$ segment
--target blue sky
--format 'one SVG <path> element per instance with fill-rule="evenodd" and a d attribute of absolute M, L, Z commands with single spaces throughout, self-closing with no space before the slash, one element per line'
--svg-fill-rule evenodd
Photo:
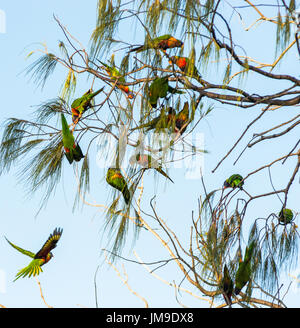
<path fill-rule="evenodd" d="M 126 288 L 114 270 L 103 261 L 102 248 L 106 247 L 107 239 L 103 232 L 104 215 L 101 208 L 84 205 L 74 212 L 72 210 L 76 189 L 72 167 L 65 161 L 63 169 L 63 178 L 44 210 L 35 218 L 41 196 L 40 192 L 28 197 L 21 177 L 17 177 L 18 168 L 14 168 L 1 176 L 0 205 L 1 212 L 0 225 L 0 268 L 4 282 L 4 288 L 0 289 L 0 304 L 9 307 L 44 307 L 36 279 L 20 279 L 16 282 L 12 282 L 17 271 L 26 265 L 30 259 L 12 249 L 5 240 L 4 235 L 14 243 L 33 252 L 38 250 L 56 226 L 64 229 L 62 237 L 54 252 L 54 258 L 44 267 L 44 271 L 39 277 L 47 303 L 54 307 L 95 307 L 94 275 L 97 269 L 98 305 L 105 307 L 143 307 L 144 303 Z M 76 38 L 87 46 L 96 20 L 96 1 L 44 1 L 30 0 L 23 2 L 12 0 L 0 5 L 6 16 L 6 33 L 0 33 L 1 50 L 0 55 L 0 84 L 2 92 L 2 99 L 0 119 L 2 124 L 9 117 L 25 118 L 31 113 L 32 107 L 57 96 L 66 73 L 60 69 L 48 81 L 42 91 L 22 72 L 31 61 L 26 59 L 26 55 L 38 46 L 37 42 L 46 42 L 49 49 L 57 50 L 58 41 L 64 36 L 53 18 L 54 13 Z M 233 153 L 213 175 L 211 171 L 232 145 L 248 123 L 258 115 L 258 109 L 239 109 L 217 103 L 214 111 L 200 123 L 197 132 L 204 136 L 205 148 L 210 152 L 204 156 L 204 178 L 208 190 L 220 188 L 226 176 L 238 172 L 243 175 L 266 162 L 268 153 L 274 160 L 286 151 L 286 145 L 292 146 L 300 135 L 296 131 L 278 141 L 259 145 L 245 153 L 235 167 L 231 165 L 254 131 L 248 133 L 238 150 Z M 172 185 L 159 178 L 159 183 L 153 183 L 153 173 L 146 174 L 145 207 L 149 211 L 149 200 L 156 194 L 158 213 L 188 246 L 192 211 L 197 211 L 198 199 L 203 193 L 200 179 L 186 179 L 183 170 L 171 168 L 169 172 L 176 184 Z M 124 261 L 129 286 L 147 300 L 150 307 L 177 307 L 174 289 L 149 274 L 142 266 Z M 150 262 L 168 258 L 168 254 L 150 234 L 143 231 L 134 246 L 129 242 L 122 256 L 136 260 L 131 250 L 136 251 L 143 261 Z M 266 62 L 274 60 L 274 51 L 269 46 L 274 42 L 264 38 L 269 28 L 257 26 L 261 39 L 253 32 L 241 33 L 236 36 L 242 44 L 254 42 L 256 46 L 251 48 L 251 57 L 257 57 Z M 87 199 L 90 203 L 108 204 L 110 190 L 103 180 L 104 170 L 98 167 L 96 158 L 89 157 L 94 174 L 91 194 Z M 255 132 L 261 131 L 281 120 L 294 117 L 300 109 L 295 107 L 266 114 L 256 127 Z M 280 209 L 280 203 L 275 196 L 257 202 L 249 208 L 249 221 L 252 214 L 264 217 Z M 154 272 L 165 280 L 179 284 L 183 277 L 173 263 Z M 247 181 L 247 192 L 255 194 L 258 187 L 262 190 L 271 190 L 268 174 L 264 172 L 259 180 L 252 178 Z M 284 184 L 294 166 L 294 162 L 290 161 L 285 172 L 279 165 L 272 170 L 274 184 L 279 187 Z M 184 305 L 195 307 L 205 307 L 208 303 L 182 293 L 176 296 Z M 299 180 L 291 188 L 289 207 L 299 212 Z M 253 77 L 244 82 L 250 90 L 264 89 L 267 85 Z M 285 302 L 290 306 L 299 307 L 299 294 L 291 290 Z M 299 62 L 292 59 L 285 61 L 284 71 L 293 73 L 299 69 Z M 132 43 L 142 43 L 143 34 L 129 29 Z M 76 94 L 89 88 L 91 82 L 81 79 Z M 204 72 L 206 78 L 218 78 L 215 72 Z M 128 40 L 128 30 L 123 30 L 118 37 Z M 269 84 L 267 93 L 277 89 L 276 85 Z M 239 21 L 235 16 L 232 20 L 233 25 L 239 26 Z M 115 264 L 123 274 L 122 262 Z M 188 286 L 191 292 L 200 295 L 195 288 Z M 249 24 L 254 15 L 247 17 Z M 206 107 L 212 103 L 205 100 Z M 296 56 L 294 51 L 290 56 Z M 290 283 L 287 277 L 285 283 Z"/>

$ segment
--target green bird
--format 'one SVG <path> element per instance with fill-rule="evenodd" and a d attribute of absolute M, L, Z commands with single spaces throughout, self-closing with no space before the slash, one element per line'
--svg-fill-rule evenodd
<path fill-rule="evenodd" d="M 61 236 L 63 230 L 57 227 L 49 237 L 42 247 L 36 254 L 29 251 L 23 249 L 15 245 L 11 242 L 5 237 L 8 243 L 14 248 L 20 252 L 34 259 L 28 264 L 28 266 L 20 270 L 16 275 L 15 281 L 21 277 L 29 277 L 38 275 L 43 271 L 41 267 L 46 263 L 50 261 L 53 256 L 51 250 L 55 248 L 57 243 Z"/>
<path fill-rule="evenodd" d="M 118 82 L 125 83 L 126 83 L 126 81 L 119 71 L 115 66 L 110 66 L 101 61 L 99 62 L 104 66 L 107 73 L 112 79 L 117 80 L 118 78 Z M 128 98 L 132 99 L 135 97 L 134 93 L 130 90 L 128 86 L 120 84 L 115 85 L 121 90 L 125 92 L 126 93 Z"/>
<path fill-rule="evenodd" d="M 240 261 L 237 272 L 236 271 L 235 282 L 235 287 L 234 292 L 237 296 L 238 295 L 243 287 L 248 283 L 251 277 L 251 262 L 250 262 L 252 257 L 255 245 L 255 241 L 252 241 L 248 248 L 247 246 L 245 252 L 244 260 L 240 260 Z"/>
<path fill-rule="evenodd" d="M 155 129 L 157 130 L 169 128 L 175 124 L 176 111 L 171 107 L 169 107 L 168 110 L 168 114 L 166 114 L 164 107 L 161 111 L 160 115 L 147 123 L 143 124 L 132 129 L 130 130 L 133 131 L 137 129 L 141 129 L 146 128 L 146 132 L 151 131 L 149 130 Z"/>
<path fill-rule="evenodd" d="M 189 122 L 189 103 L 187 102 L 185 102 L 183 109 L 176 115 L 175 120 L 175 132 L 180 132 L 180 134 L 183 134 L 185 131 Z"/>
<path fill-rule="evenodd" d="M 121 192 L 122 192 L 126 205 L 127 203 L 128 205 L 131 198 L 130 191 L 129 191 L 127 183 L 121 172 L 119 168 L 109 168 L 107 172 L 106 179 L 107 183 L 113 187 Z"/>
<path fill-rule="evenodd" d="M 232 279 L 231 279 L 229 271 L 225 263 L 223 271 L 223 276 L 221 284 L 223 292 L 223 296 L 225 301 L 227 305 L 231 307 L 232 301 L 231 303 L 231 298 L 233 290 L 234 285 Z"/>
<path fill-rule="evenodd" d="M 238 188 L 242 189 L 242 188 L 244 184 L 243 177 L 241 175 L 237 174 L 234 174 L 229 177 L 229 178 L 225 180 L 223 187 L 224 189 L 229 188 L 229 187 L 235 189 L 233 188 Z"/>
<path fill-rule="evenodd" d="M 132 49 L 128 52 L 139 52 L 144 51 L 150 49 L 160 49 L 164 51 L 167 49 L 172 48 L 179 47 L 183 47 L 183 42 L 175 38 L 169 34 L 167 34 L 145 41 L 144 45 Z"/>
<path fill-rule="evenodd" d="M 284 208 L 282 208 L 278 215 L 279 222 L 283 224 L 284 225 L 288 224 L 289 223 L 293 220 L 293 213 L 290 209 Z"/>
<path fill-rule="evenodd" d="M 80 160 L 85 157 L 84 156 L 80 147 L 75 141 L 74 137 L 72 133 L 69 128 L 68 124 L 63 113 L 61 113 L 62 133 L 62 139 L 65 152 L 65 155 L 71 165 L 74 160 L 78 162 Z"/>
<path fill-rule="evenodd" d="M 151 155 L 143 154 L 138 153 L 138 154 L 132 156 L 129 161 L 131 165 L 134 165 L 135 163 L 139 164 L 142 168 L 146 169 L 150 169 L 153 168 L 158 172 L 168 179 L 173 183 L 174 183 L 172 179 L 162 170 L 162 166 L 158 163 L 158 161 L 154 159 Z"/>
<path fill-rule="evenodd" d="M 74 100 L 71 105 L 72 116 L 73 124 L 77 124 L 84 112 L 92 106 L 91 103 L 92 99 L 102 91 L 103 91 L 104 87 L 102 87 L 102 88 L 95 92 L 94 92 L 90 89 L 81 97 Z"/>
<path fill-rule="evenodd" d="M 178 66 L 180 70 L 186 74 L 190 77 L 196 78 L 198 80 L 202 79 L 201 78 L 201 76 L 198 71 L 196 67 L 191 59 L 187 57 L 173 56 L 171 57 L 170 58 L 169 63 L 170 65 L 174 64 Z"/>
<path fill-rule="evenodd" d="M 168 93 L 176 93 L 181 94 L 185 93 L 172 87 L 168 84 L 168 77 L 166 77 L 158 78 L 157 76 L 151 84 L 149 88 L 149 99 L 150 105 L 154 108 L 158 107 L 157 106 L 158 98 L 164 98 L 166 97 Z"/>

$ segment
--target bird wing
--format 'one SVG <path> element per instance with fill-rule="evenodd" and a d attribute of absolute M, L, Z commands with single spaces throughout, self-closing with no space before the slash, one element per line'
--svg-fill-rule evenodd
<path fill-rule="evenodd" d="M 5 237 L 5 238 L 10 245 L 17 250 L 23 254 L 24 254 L 32 258 L 36 257 L 35 256 L 35 254 L 29 251 L 22 249 L 22 248 L 15 245 L 11 242 Z"/>
<path fill-rule="evenodd" d="M 57 243 L 61 236 L 63 230 L 57 227 L 49 237 L 41 249 L 36 253 L 35 258 L 36 259 L 44 257 L 53 249 L 55 248 Z"/>
<path fill-rule="evenodd" d="M 13 280 L 15 281 L 21 277 L 23 277 L 23 278 L 27 276 L 29 277 L 38 275 L 43 271 L 41 267 L 41 265 L 43 265 L 45 261 L 42 259 L 33 259 L 29 264 L 29 265 L 22 269 L 16 274 L 16 278 Z"/>

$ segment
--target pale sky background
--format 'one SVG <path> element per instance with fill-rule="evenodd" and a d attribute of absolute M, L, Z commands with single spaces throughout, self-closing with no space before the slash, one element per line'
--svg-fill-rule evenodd
<path fill-rule="evenodd" d="M 94 275 L 100 263 L 96 280 L 98 289 L 98 306 L 103 307 L 143 307 L 144 303 L 126 288 L 114 270 L 103 261 L 102 248 L 107 245 L 103 233 L 104 212 L 89 205 L 72 212 L 76 188 L 73 175 L 73 167 L 64 159 L 63 170 L 63 179 L 57 188 L 54 196 L 50 198 L 45 209 L 36 217 L 41 192 L 27 198 L 25 185 L 19 182 L 23 177 L 17 177 L 18 168 L 14 168 L 7 174 L 1 175 L 0 206 L 1 211 L 0 226 L 0 304 L 9 307 L 44 307 L 35 278 L 13 281 L 17 271 L 27 265 L 31 259 L 15 251 L 5 240 L 4 236 L 17 245 L 34 252 L 38 251 L 56 226 L 64 229 L 62 237 L 53 253 L 55 257 L 43 267 L 44 271 L 39 277 L 46 301 L 53 307 L 95 307 Z M 87 46 L 96 21 L 96 1 L 42 1 L 34 0 L 0 2 L 0 8 L 6 15 L 6 33 L 0 33 L 0 84 L 2 92 L 1 112 L 0 116 L 1 124 L 9 117 L 28 118 L 34 106 L 57 96 L 66 73 L 60 68 L 47 82 L 43 90 L 35 86 L 23 72 L 26 67 L 33 60 L 24 60 L 27 54 L 38 47 L 37 42 L 46 42 L 50 52 L 58 52 L 58 41 L 63 39 L 64 35 L 52 17 L 54 13 L 76 38 Z M 235 167 L 231 165 L 254 132 L 260 132 L 284 119 L 293 118 L 299 111 L 299 107 L 289 108 L 267 114 L 248 134 L 239 147 L 213 175 L 211 171 L 230 148 L 246 126 L 258 115 L 258 109 L 241 109 L 215 104 L 215 110 L 200 123 L 197 132 L 204 137 L 205 148 L 210 152 L 203 157 L 204 180 L 209 191 L 221 187 L 226 177 L 237 172 L 243 175 L 266 163 L 268 159 L 278 158 L 294 145 L 299 137 L 299 129 L 281 139 L 257 146 L 245 153 Z M 183 170 L 171 167 L 169 173 L 176 184 L 167 183 L 160 177 L 158 185 L 153 183 L 153 173 L 148 173 L 145 182 L 145 205 L 156 194 L 157 212 L 178 235 L 188 249 L 192 210 L 197 214 L 198 198 L 204 194 L 200 179 L 186 179 Z M 152 276 L 140 265 L 124 262 L 129 284 L 132 289 L 147 300 L 150 307 L 178 307 L 174 289 Z M 252 44 L 250 56 L 270 63 L 274 58 L 273 40 L 265 39 L 271 25 L 259 25 L 254 32 L 237 33 L 236 38 L 243 44 Z M 130 237 L 122 256 L 136 260 L 131 251 L 136 251 L 145 263 L 168 258 L 168 254 L 151 234 L 142 231 L 136 244 L 131 247 Z M 104 169 L 97 167 L 97 152 L 94 157 L 90 155 L 93 184 L 88 202 L 108 205 L 111 188 L 104 181 Z M 275 196 L 260 200 L 250 206 L 247 218 L 251 224 L 256 216 L 265 217 L 280 210 L 280 201 Z M 259 177 L 247 180 L 246 190 L 251 194 L 271 190 L 268 174 L 265 170 Z M 272 170 L 274 186 L 283 187 L 295 166 L 294 160 L 290 160 L 283 171 L 280 164 Z M 172 263 L 154 272 L 163 279 L 179 284 L 183 276 Z M 127 29 L 123 29 L 118 38 L 142 44 L 144 35 L 138 31 L 131 30 L 132 25 L 128 24 Z M 181 292 L 177 295 L 179 302 L 190 307 L 205 307 L 209 304 Z M 299 175 L 290 192 L 288 206 L 299 213 Z M 285 300 L 287 306 L 300 307 L 299 292 L 292 286 Z M 248 89 L 254 92 L 259 88 L 266 89 L 265 83 L 253 77 L 244 82 Z M 285 60 L 284 72 L 299 73 L 299 62 L 294 58 Z M 80 95 L 90 87 L 90 81 L 80 81 L 75 95 Z M 202 75 L 208 79 L 213 77 L 218 81 L 218 73 L 209 70 Z M 246 15 L 246 25 L 250 25 L 257 16 Z M 237 16 L 232 16 L 232 26 L 241 26 Z M 266 94 L 277 89 L 276 85 L 268 84 Z M 199 296 L 199 292 L 189 285 L 183 285 Z M 288 286 L 291 279 L 285 275 L 284 288 Z M 115 265 L 123 273 L 122 261 Z M 212 104 L 209 100 L 205 100 L 205 106 Z M 288 56 L 298 56 L 294 51 Z M 260 36 L 257 40 L 257 30 Z"/>

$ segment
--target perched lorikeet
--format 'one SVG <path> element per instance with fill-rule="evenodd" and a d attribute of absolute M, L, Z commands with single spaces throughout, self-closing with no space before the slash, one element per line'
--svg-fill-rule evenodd
<path fill-rule="evenodd" d="M 176 115 L 175 120 L 175 132 L 179 132 L 179 130 L 181 134 L 183 134 L 187 127 L 189 120 L 189 106 L 188 102 L 185 102 L 183 109 Z"/>
<path fill-rule="evenodd" d="M 188 57 L 172 56 L 171 58 L 170 56 L 169 64 L 176 64 L 180 69 L 182 71 L 188 75 L 189 76 L 198 79 L 202 78 L 201 77 L 197 69 L 193 63 Z"/>
<path fill-rule="evenodd" d="M 107 73 L 112 79 L 117 80 L 118 78 L 118 82 L 122 82 L 126 83 L 125 79 L 118 70 L 115 66 L 110 66 L 100 61 L 100 63 L 104 66 Z M 118 88 L 126 93 L 128 98 L 133 99 L 134 97 L 134 93 L 130 90 L 128 86 L 119 84 L 117 86 Z"/>
<path fill-rule="evenodd" d="M 62 131 L 62 139 L 65 152 L 65 154 L 70 164 L 75 160 L 77 162 L 81 160 L 84 156 L 79 145 L 76 143 L 73 135 L 69 128 L 69 127 L 63 113 L 61 113 Z"/>
<path fill-rule="evenodd" d="M 129 191 L 127 183 L 121 172 L 119 168 L 109 168 L 107 172 L 106 179 L 107 183 L 118 190 L 122 192 L 124 199 L 126 204 L 129 204 L 130 198 L 131 198 L 130 191 Z"/>
<path fill-rule="evenodd" d="M 183 46 L 183 42 L 179 40 L 168 34 L 167 35 L 163 35 L 153 39 L 149 40 L 147 40 L 143 45 L 132 49 L 128 52 L 135 52 L 133 51 L 139 52 L 144 51 L 150 49 L 160 49 L 165 50 L 170 48 L 181 47 Z"/>
<path fill-rule="evenodd" d="M 149 101 L 151 106 L 155 108 L 157 107 L 158 98 L 164 98 L 166 97 L 168 93 L 178 93 L 180 94 L 185 93 L 172 87 L 168 85 L 168 77 L 164 77 L 160 78 L 156 78 L 151 84 L 149 88 Z"/>
<path fill-rule="evenodd" d="M 227 188 L 231 187 L 232 188 L 237 188 L 237 187 L 241 189 L 244 184 L 243 177 L 241 175 L 237 174 L 234 174 L 229 177 L 229 178 L 225 180 L 224 185 L 223 184 L 224 189 Z"/>
<path fill-rule="evenodd" d="M 93 98 L 101 92 L 104 88 L 103 86 L 102 88 L 95 92 L 91 92 L 93 91 L 91 89 L 86 92 L 83 96 L 74 100 L 71 105 L 72 117 L 73 123 L 78 123 L 79 120 L 83 114 L 87 109 L 91 107 L 91 102 Z"/>
<path fill-rule="evenodd" d="M 29 251 L 23 249 L 17 246 L 12 243 L 5 237 L 9 244 L 17 250 L 22 253 L 34 259 L 28 264 L 28 266 L 22 269 L 18 272 L 14 281 L 21 277 L 29 277 L 39 275 L 43 271 L 41 267 L 50 260 L 53 256 L 51 250 L 55 248 L 57 243 L 61 236 L 63 230 L 57 227 L 49 237 L 43 246 L 36 254 Z"/>
<path fill-rule="evenodd" d="M 130 164 L 132 164 L 132 165 L 136 163 L 140 165 L 142 167 L 146 169 L 150 169 L 153 168 L 158 172 L 164 176 L 168 179 L 173 183 L 174 183 L 172 179 L 162 170 L 162 166 L 158 163 L 158 161 L 154 159 L 151 155 L 143 154 L 137 153 L 139 154 L 133 155 L 130 159 Z"/>
<path fill-rule="evenodd" d="M 284 208 L 282 208 L 278 215 L 279 221 L 281 223 L 285 225 L 286 224 L 290 223 L 293 219 L 293 213 L 290 209 Z"/>
<path fill-rule="evenodd" d="M 244 260 L 240 260 L 239 266 L 235 277 L 235 287 L 234 292 L 237 296 L 238 295 L 243 287 L 248 283 L 251 277 L 251 257 L 252 257 L 255 245 L 255 244 L 254 240 L 249 246 L 250 247 L 246 247 L 245 253 Z"/>
<path fill-rule="evenodd" d="M 233 285 L 234 285 L 229 273 L 229 271 L 226 265 L 226 263 L 223 270 L 223 276 L 221 285 L 222 287 L 223 292 L 223 296 L 227 305 L 231 306 L 231 298 L 233 290 Z"/>
<path fill-rule="evenodd" d="M 175 110 L 171 107 L 169 107 L 168 109 L 168 113 L 167 115 L 163 107 L 162 111 L 161 109 L 161 113 L 160 115 L 149 122 L 136 127 L 130 130 L 132 131 L 138 129 L 146 128 L 146 132 L 147 132 L 153 129 L 158 129 L 156 130 L 169 128 L 175 124 L 175 118 L 176 114 Z"/>

